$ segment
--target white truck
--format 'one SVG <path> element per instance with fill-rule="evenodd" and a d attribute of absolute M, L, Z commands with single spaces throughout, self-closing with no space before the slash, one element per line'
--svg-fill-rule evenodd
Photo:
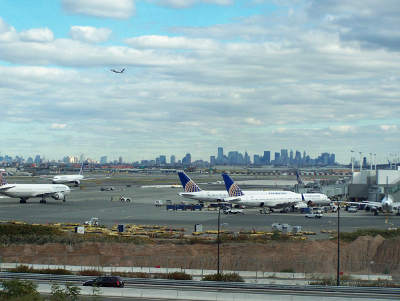
<path fill-rule="evenodd" d="M 223 211 L 224 214 L 244 214 L 243 209 L 229 208 L 225 208 Z"/>

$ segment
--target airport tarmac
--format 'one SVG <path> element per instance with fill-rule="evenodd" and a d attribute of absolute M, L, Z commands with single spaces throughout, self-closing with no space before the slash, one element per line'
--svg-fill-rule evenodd
<path fill-rule="evenodd" d="M 27 204 L 20 204 L 18 199 L 4 198 L 0 199 L 0 221 L 7 221 L 17 220 L 32 223 L 43 223 L 65 222 L 82 223 L 92 217 L 98 217 L 101 224 L 109 225 L 118 224 L 163 225 L 179 228 L 185 228 L 187 233 L 192 233 L 195 224 L 203 224 L 203 230 L 216 230 L 218 211 L 167 211 L 165 207 L 154 207 L 154 200 L 170 200 L 174 203 L 179 203 L 185 200 L 177 194 L 183 189 L 175 188 L 140 188 L 144 181 L 137 181 L 129 177 L 98 180 L 83 182 L 81 187 L 73 187 L 65 203 L 51 198 L 47 198 L 47 204 L 40 204 L 38 198 L 28 200 Z M 302 226 L 303 231 L 313 231 L 318 233 L 322 230 L 337 230 L 337 213 L 327 213 L 320 219 L 307 219 L 303 214 L 295 213 L 284 214 L 274 213 L 266 215 L 262 214 L 257 209 L 245 210 L 243 215 L 227 215 L 221 214 L 222 229 L 233 231 L 248 230 L 270 231 L 273 223 L 288 224 L 294 226 Z M 341 231 L 348 232 L 364 228 L 375 228 L 384 229 L 400 226 L 400 216 L 390 216 L 387 223 L 384 215 L 374 216 L 370 212 L 360 211 L 356 213 L 341 212 Z M 14 181 L 21 183 L 44 182 L 36 178 L 27 178 Z M 203 185 L 204 189 L 220 190 L 225 189 L 223 185 Z M 120 196 L 128 197 L 132 199 L 131 203 L 112 201 L 112 199 L 119 199 Z M 169 180 L 166 184 L 176 184 L 174 175 L 168 175 Z M 100 187 L 109 187 L 114 186 L 114 191 L 100 191 Z M 145 180 L 148 185 L 155 184 L 150 180 Z M 328 234 L 322 234 L 317 237 L 328 237 Z M 8 181 L 12 184 L 12 178 Z M 159 180 L 156 184 L 160 184 Z"/>

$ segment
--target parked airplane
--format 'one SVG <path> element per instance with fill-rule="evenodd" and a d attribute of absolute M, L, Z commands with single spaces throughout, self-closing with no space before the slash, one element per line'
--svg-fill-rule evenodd
<path fill-rule="evenodd" d="M 358 205 L 363 204 L 373 212 L 374 212 L 374 215 L 379 215 L 379 211 L 384 212 L 382 213 L 390 214 L 395 210 L 399 211 L 396 213 L 399 214 L 400 212 L 400 202 L 396 202 L 394 201 L 392 196 L 386 192 L 384 197 L 382 198 L 381 202 L 347 202 L 347 204 L 354 204 Z"/>
<path fill-rule="evenodd" d="M 25 203 L 29 198 L 33 198 L 40 197 L 41 199 L 40 203 L 46 203 L 46 197 L 52 197 L 53 199 L 66 201 L 66 194 L 70 194 L 70 189 L 67 185 L 53 184 L 8 184 L 2 174 L 0 172 L 0 194 L 13 198 L 19 198 L 21 203 Z"/>
<path fill-rule="evenodd" d="M 224 173 L 222 175 L 229 197 L 225 198 L 225 202 L 226 201 L 242 205 L 249 207 L 265 207 L 271 209 L 273 209 L 289 207 L 301 201 L 301 195 L 290 191 L 263 191 L 259 194 L 248 195 L 242 191 L 238 185 L 234 182 L 228 174 Z"/>
<path fill-rule="evenodd" d="M 180 196 L 200 201 L 221 201 L 228 196 L 228 192 L 224 190 L 216 191 L 208 191 L 200 189 L 200 187 L 183 172 L 178 172 L 178 175 L 184 190 L 184 192 L 179 193 Z"/>
<path fill-rule="evenodd" d="M 229 197 L 224 199 L 226 201 L 243 205 L 250 207 L 265 207 L 271 209 L 276 209 L 289 207 L 304 203 L 308 205 L 316 204 L 316 203 L 329 205 L 330 201 L 326 195 L 318 193 L 312 193 L 300 194 L 290 191 L 260 191 L 255 194 L 248 194 L 242 191 L 237 184 L 236 185 L 227 173 L 222 174 Z"/>

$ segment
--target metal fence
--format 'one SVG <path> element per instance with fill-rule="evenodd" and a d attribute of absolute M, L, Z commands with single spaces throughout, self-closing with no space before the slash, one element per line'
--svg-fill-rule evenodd
<path fill-rule="evenodd" d="M 23 260 L 17 255 L 3 259 L 3 262 L 10 262 L 18 264 L 40 264 L 44 266 L 75 266 L 77 270 L 91 269 L 102 270 L 107 272 L 114 271 L 155 273 L 181 271 L 200 277 L 215 272 L 217 268 L 217 256 L 188 256 L 161 255 L 157 256 L 132 256 L 118 257 L 111 254 L 107 255 L 89 256 L 82 255 L 60 254 L 60 256 L 38 260 L 36 256 L 24 256 Z M 272 278 L 327 279 L 336 277 L 337 269 L 337 257 L 333 257 L 322 262 L 313 258 L 301 260 L 279 260 L 272 258 L 267 259 L 254 257 L 249 254 L 243 254 L 233 257 L 226 257 L 222 254 L 220 258 L 220 270 L 224 272 L 236 272 L 242 275 L 246 275 L 250 278 Z M 376 262 L 368 260 L 356 261 L 349 259 L 341 258 L 340 267 L 340 274 L 343 279 L 352 279 L 378 281 L 382 280 L 400 284 L 400 265 L 393 262 Z"/>

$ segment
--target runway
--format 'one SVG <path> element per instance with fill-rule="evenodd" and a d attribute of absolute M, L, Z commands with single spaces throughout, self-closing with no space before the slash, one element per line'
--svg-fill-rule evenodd
<path fill-rule="evenodd" d="M 203 230 L 213 230 L 217 228 L 217 211 L 167 211 L 165 207 L 154 207 L 154 200 L 170 200 L 179 204 L 183 199 L 177 194 L 183 190 L 175 188 L 141 188 L 143 181 L 139 183 L 131 177 L 121 179 L 105 179 L 101 182 L 95 181 L 84 183 L 79 187 L 73 187 L 65 203 L 49 198 L 47 204 L 40 204 L 38 199 L 29 199 L 27 204 L 20 204 L 18 199 L 4 198 L 0 199 L 0 221 L 7 221 L 16 220 L 31 223 L 42 223 L 67 222 L 82 223 L 92 217 L 98 217 L 101 224 L 107 225 L 120 224 L 161 225 L 183 228 L 190 234 L 193 230 L 195 224 L 203 224 Z M 306 219 L 303 214 L 293 213 L 286 214 L 274 213 L 268 215 L 260 214 L 257 209 L 245 210 L 245 215 L 222 215 L 223 229 L 233 231 L 248 230 L 270 231 L 272 223 L 277 223 L 302 226 L 303 231 L 313 231 L 318 233 L 318 238 L 328 237 L 328 234 L 320 234 L 320 230 L 337 230 L 337 213 L 327 213 L 320 219 Z M 374 228 L 383 229 L 400 226 L 400 216 L 390 216 L 388 225 L 386 224 L 384 215 L 374 216 L 368 212 L 360 211 L 356 213 L 341 212 L 341 231 L 348 232 L 363 228 Z M 110 199 L 117 199 L 121 196 L 132 198 L 132 203 L 117 202 Z M 225 188 L 221 185 L 203 185 L 204 189 L 221 190 Z M 175 176 L 168 175 L 167 184 L 176 183 Z M 100 191 L 100 187 L 109 187 L 114 186 L 115 191 Z M 36 178 L 29 178 L 31 183 L 43 181 Z M 152 184 L 151 178 L 145 181 Z"/>

